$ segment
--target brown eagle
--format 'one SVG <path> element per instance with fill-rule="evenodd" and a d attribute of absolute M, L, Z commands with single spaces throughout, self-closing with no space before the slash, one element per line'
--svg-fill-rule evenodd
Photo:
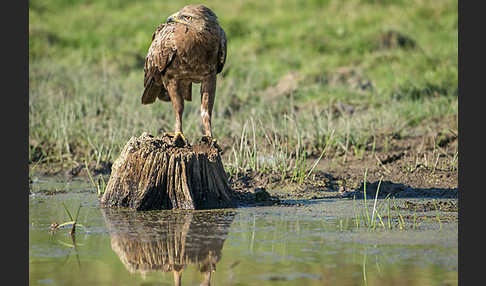
<path fill-rule="evenodd" d="M 221 72 L 225 63 L 227 49 L 225 32 L 219 25 L 216 15 L 208 8 L 203 5 L 187 5 L 174 14 L 168 17 L 167 22 L 159 25 L 153 35 L 144 66 L 144 90 L 142 98 L 142 104 L 151 104 L 158 98 L 163 101 L 171 101 L 176 118 L 174 134 L 166 133 L 173 136 L 174 143 L 179 137 L 187 143 L 182 130 L 182 115 L 184 108 L 184 100 L 192 101 L 192 83 L 201 83 L 201 114 L 205 136 L 212 140 L 211 119 L 216 87 L 216 75 Z"/>

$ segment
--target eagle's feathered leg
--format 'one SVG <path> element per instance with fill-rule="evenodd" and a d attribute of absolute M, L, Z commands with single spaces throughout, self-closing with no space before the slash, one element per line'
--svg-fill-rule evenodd
<path fill-rule="evenodd" d="M 213 105 L 214 105 L 215 94 L 216 86 L 216 75 L 212 75 L 209 79 L 202 82 L 201 85 L 201 114 L 204 130 L 205 136 L 211 138 L 212 141 L 216 141 L 212 137 L 211 122 Z"/>
<path fill-rule="evenodd" d="M 188 90 L 187 85 L 180 84 L 175 80 L 170 80 L 167 86 L 168 93 L 170 97 L 175 115 L 175 133 L 167 132 L 163 134 L 173 137 L 173 142 L 176 143 L 179 139 L 183 140 L 184 144 L 188 144 L 187 140 L 183 134 L 182 125 L 182 117 L 184 109 L 184 98 L 187 92 L 191 92 L 191 90 Z"/>

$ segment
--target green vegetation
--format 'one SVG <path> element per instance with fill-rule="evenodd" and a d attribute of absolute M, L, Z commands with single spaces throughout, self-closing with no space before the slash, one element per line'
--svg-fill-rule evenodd
<path fill-rule="evenodd" d="M 94 187 L 96 188 L 96 192 L 99 198 L 100 197 L 104 194 L 104 193 L 106 189 L 106 184 L 104 179 L 103 176 L 99 176 L 96 182 L 95 181 L 94 177 L 92 176 L 88 166 L 89 166 L 87 162 L 85 163 L 85 167 L 89 180 L 93 186 Z"/>
<path fill-rule="evenodd" d="M 84 228 L 84 226 L 78 223 L 78 219 L 80 208 L 81 210 L 81 206 L 80 204 L 78 208 L 74 219 L 71 213 L 64 203 L 62 203 L 62 205 L 64 208 L 64 209 L 69 217 L 70 221 L 65 222 L 60 224 L 55 223 L 51 224 L 51 228 L 54 230 L 56 230 L 65 226 L 70 225 L 71 225 L 70 235 L 73 236 L 75 235 L 76 230 L 76 226 L 80 226 Z"/>
<path fill-rule="evenodd" d="M 287 173 L 297 181 L 303 180 L 317 160 L 329 156 L 363 156 L 367 152 L 374 152 L 376 146 L 386 146 L 386 141 L 392 134 L 416 136 L 429 131 L 427 122 L 446 122 L 440 127 L 457 133 L 458 55 L 458 20 L 457 1 L 384 0 L 270 1 L 229 1 L 214 0 L 205 2 L 218 16 L 228 38 L 228 60 L 219 78 L 213 118 L 213 133 L 225 150 L 222 157 L 230 173 L 250 168 L 262 171 L 271 170 Z M 44 164 L 69 168 L 82 162 L 113 162 L 126 142 L 145 131 L 155 135 L 161 130 L 171 130 L 175 121 L 171 105 L 160 101 L 146 107 L 140 103 L 143 86 L 143 63 L 155 26 L 190 1 L 131 1 L 125 0 L 89 1 L 32 0 L 29 6 L 29 165 Z M 199 112 L 200 98 L 195 94 L 193 102 L 186 103 L 183 121 L 184 133 L 193 143 L 203 134 Z"/>
<path fill-rule="evenodd" d="M 429 202 L 434 207 L 430 210 L 435 213 L 430 216 L 417 216 L 417 210 L 409 209 L 403 207 L 399 207 L 395 199 L 388 194 L 385 198 L 378 201 L 380 190 L 381 178 L 378 184 L 374 197 L 373 204 L 371 210 L 368 200 L 366 186 L 368 169 L 365 169 L 363 181 L 363 198 L 359 204 L 355 194 L 353 201 L 354 216 L 350 217 L 340 218 L 338 222 L 340 231 L 349 230 L 354 230 L 358 231 L 362 228 L 372 231 L 377 231 L 382 230 L 386 231 L 399 230 L 417 230 L 423 222 L 436 222 L 439 227 L 439 232 L 442 228 L 441 209 L 435 198 Z"/>

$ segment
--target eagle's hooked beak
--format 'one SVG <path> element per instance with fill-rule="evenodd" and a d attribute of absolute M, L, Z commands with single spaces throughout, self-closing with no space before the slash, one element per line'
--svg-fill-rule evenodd
<path fill-rule="evenodd" d="M 179 19 L 177 16 L 178 16 L 178 12 L 176 13 L 175 13 L 171 15 L 167 18 L 167 23 L 173 23 L 175 22 L 187 25 L 188 23 L 184 21 Z"/>
<path fill-rule="evenodd" d="M 176 22 L 177 20 L 177 13 L 175 13 L 171 15 L 167 18 L 167 23 Z"/>

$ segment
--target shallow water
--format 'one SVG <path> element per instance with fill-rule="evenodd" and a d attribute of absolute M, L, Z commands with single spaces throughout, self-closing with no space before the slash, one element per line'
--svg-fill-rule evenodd
<path fill-rule="evenodd" d="M 302 206 L 251 207 L 220 211 L 167 211 L 135 212 L 127 210 L 101 208 L 94 190 L 87 182 L 66 182 L 43 179 L 34 182 L 29 201 L 29 285 L 174 285 L 179 278 L 183 285 L 199 285 L 210 280 L 213 285 L 458 285 L 458 227 L 455 219 L 438 223 L 433 220 L 425 220 L 416 229 L 392 230 L 358 228 L 351 222 L 357 207 L 363 201 L 325 199 L 310 201 Z M 78 221 L 85 227 L 77 226 L 74 243 L 69 233 L 70 226 L 51 232 L 50 225 L 54 222 L 60 223 L 70 221 L 62 203 L 74 214 L 81 204 Z"/>

